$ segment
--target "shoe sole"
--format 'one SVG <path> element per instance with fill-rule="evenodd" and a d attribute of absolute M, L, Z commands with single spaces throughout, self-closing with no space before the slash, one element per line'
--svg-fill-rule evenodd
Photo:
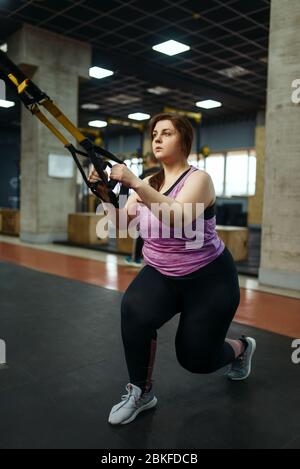
<path fill-rule="evenodd" d="M 234 381 L 241 381 L 247 379 L 251 373 L 252 365 L 252 359 L 254 354 L 256 350 L 256 343 L 255 339 L 251 338 L 248 338 L 252 345 L 252 349 L 250 357 L 249 371 L 248 371 L 247 375 L 241 378 L 232 378 L 229 376 L 227 376 L 229 380 Z"/>
<path fill-rule="evenodd" d="M 133 421 L 139 413 L 145 410 L 151 409 L 157 405 L 157 399 L 155 396 L 150 402 L 142 406 L 135 411 L 131 416 L 131 417 L 124 421 L 119 423 L 113 423 L 109 421 L 110 424 L 113 425 L 122 425 L 127 424 Z"/>

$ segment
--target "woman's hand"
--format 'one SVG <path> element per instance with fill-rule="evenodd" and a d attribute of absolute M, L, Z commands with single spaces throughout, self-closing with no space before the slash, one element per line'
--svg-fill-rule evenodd
<path fill-rule="evenodd" d="M 126 187 L 129 188 L 135 189 L 142 181 L 130 170 L 123 164 L 115 164 L 112 168 L 110 176 L 110 179 L 118 181 L 120 183 Z"/>
<path fill-rule="evenodd" d="M 108 194 L 109 190 L 106 185 L 101 179 L 99 175 L 94 167 L 92 167 L 92 170 L 88 178 L 88 180 L 92 183 L 98 182 L 96 183 L 98 183 L 97 188 L 96 188 L 100 198 L 102 200 L 105 202 L 110 202 L 110 199 Z M 108 179 L 108 175 L 106 171 L 105 170 L 104 172 Z"/>

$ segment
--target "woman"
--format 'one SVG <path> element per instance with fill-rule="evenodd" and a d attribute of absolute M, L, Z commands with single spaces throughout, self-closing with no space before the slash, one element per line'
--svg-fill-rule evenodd
<path fill-rule="evenodd" d="M 171 114 L 161 114 L 154 117 L 150 124 L 153 153 L 162 166 L 160 173 L 141 180 L 122 164 L 113 166 L 110 178 L 118 181 L 134 190 L 123 209 L 130 213 L 127 218 L 128 222 L 133 218 L 132 214 L 136 208 L 140 223 L 140 233 L 144 241 L 143 255 L 146 265 L 129 286 L 123 297 L 121 308 L 121 326 L 125 355 L 130 381 L 126 387 L 127 393 L 112 409 L 109 416 L 109 422 L 116 425 L 129 423 L 142 411 L 156 406 L 157 400 L 154 394 L 152 376 L 156 348 L 157 330 L 178 313 L 181 313 L 175 341 L 177 359 L 183 367 L 193 373 L 210 373 L 230 364 L 228 378 L 232 380 L 244 380 L 250 375 L 252 357 L 257 344 L 253 338 L 243 336 L 238 340 L 226 339 L 226 335 L 239 304 L 240 295 L 237 271 L 232 256 L 218 236 L 215 227 L 216 221 L 214 211 L 216 198 L 213 184 L 209 174 L 189 165 L 187 161 L 192 146 L 193 130 L 187 119 Z M 192 244 L 194 240 L 183 235 L 179 237 L 172 236 L 178 220 L 183 221 L 183 226 L 195 226 L 203 213 L 204 207 L 204 241 L 202 246 Z M 169 218 L 170 237 L 162 237 L 162 224 L 166 224 L 157 208 L 158 203 L 173 209 Z M 149 235 L 148 223 L 156 228 L 156 237 Z M 100 180 L 94 170 L 90 177 L 91 181 Z M 109 216 L 111 207 L 104 203 Z M 102 195 L 106 196 L 105 187 Z M 198 212 L 201 205 L 202 213 Z M 192 210 L 186 209 L 192 205 Z"/>

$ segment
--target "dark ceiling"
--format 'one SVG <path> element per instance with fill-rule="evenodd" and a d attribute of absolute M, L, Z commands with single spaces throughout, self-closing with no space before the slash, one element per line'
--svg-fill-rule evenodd
<path fill-rule="evenodd" d="M 204 122 L 231 119 L 240 115 L 253 115 L 265 106 L 266 90 L 270 0 L 264 0 L 160 0 L 79 0 L 75 1 L 65 0 L 0 0 L 0 43 L 4 41 L 24 23 L 30 24 L 90 43 L 93 48 L 93 64 L 113 70 L 115 75 L 100 80 L 92 79 L 82 82 L 80 86 L 80 104 L 95 103 L 100 105 L 99 111 L 80 111 L 80 125 L 85 127 L 90 119 L 111 117 L 126 118 L 129 113 L 139 111 L 154 114 L 169 106 L 187 111 L 203 112 Z M 154 51 L 151 46 L 170 39 L 174 39 L 190 46 L 190 50 L 172 57 Z M 202 111 L 194 105 L 196 101 L 209 98 L 222 101 L 222 108 Z M 0 125 L 11 120 L 17 122 L 18 107 L 13 110 L 0 110 Z M 222 70 L 237 66 L 245 69 L 244 75 L 232 77 L 224 76 Z M 133 104 L 123 104 L 109 100 L 120 94 L 124 94 L 137 99 Z M 155 86 L 163 86 L 171 91 L 159 97 L 146 91 Z"/>

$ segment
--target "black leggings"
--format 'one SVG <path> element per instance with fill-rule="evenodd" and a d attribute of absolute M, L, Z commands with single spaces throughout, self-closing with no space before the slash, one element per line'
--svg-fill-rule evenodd
<path fill-rule="evenodd" d="M 144 392 L 151 388 L 157 337 L 157 330 L 178 313 L 181 313 L 175 341 L 177 361 L 187 370 L 193 373 L 211 373 L 231 363 L 235 358 L 234 350 L 225 340 L 227 332 L 240 302 L 240 294 L 237 270 L 233 259 L 227 247 L 217 259 L 197 271 L 182 277 L 171 277 L 163 275 L 151 266 L 145 266 L 129 286 L 122 299 L 121 312 L 121 328 L 127 366 L 131 383 L 140 387 Z"/>

